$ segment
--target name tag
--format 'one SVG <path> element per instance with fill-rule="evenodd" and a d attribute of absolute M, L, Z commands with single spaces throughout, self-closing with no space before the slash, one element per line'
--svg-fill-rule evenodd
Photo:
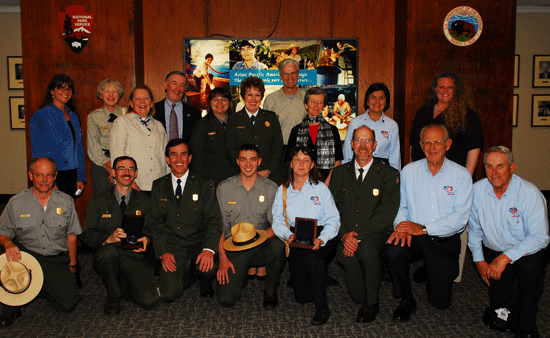
<path fill-rule="evenodd" d="M 109 126 L 101 126 L 100 129 L 103 130 L 109 129 Z"/>
<path fill-rule="evenodd" d="M 237 129 L 245 129 L 245 126 L 237 126 Z"/>
<path fill-rule="evenodd" d="M 111 218 L 111 214 L 104 214 L 103 213 L 102 218 Z"/>
<path fill-rule="evenodd" d="M 228 201 L 228 204 L 232 204 L 236 205 L 236 201 Z"/>
<path fill-rule="evenodd" d="M 217 133 L 215 132 L 209 132 L 208 135 L 214 135 Z"/>
<path fill-rule="evenodd" d="M 165 198 L 161 198 L 160 201 L 166 202 L 168 200 Z"/>
<path fill-rule="evenodd" d="M 29 218 L 30 216 L 30 214 L 22 214 L 21 213 L 20 218 Z"/>

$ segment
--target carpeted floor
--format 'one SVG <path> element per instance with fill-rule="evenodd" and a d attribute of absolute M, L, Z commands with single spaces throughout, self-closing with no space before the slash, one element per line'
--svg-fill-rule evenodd
<path fill-rule="evenodd" d="M 83 298 L 73 313 L 58 313 L 43 299 L 37 299 L 23 308 L 23 315 L 10 327 L 0 331 L 0 337 L 227 337 L 513 337 L 513 335 L 494 332 L 486 328 L 480 320 L 488 301 L 487 292 L 472 263 L 471 254 L 467 255 L 462 282 L 454 285 L 454 297 L 452 307 L 442 312 L 430 306 L 425 297 L 425 284 L 414 284 L 412 288 L 418 303 L 418 311 L 408 323 L 395 323 L 391 321 L 392 313 L 400 302 L 392 297 L 391 283 L 383 281 L 380 300 L 380 313 L 373 324 L 356 324 L 355 319 L 360 306 L 352 302 L 346 292 L 342 268 L 334 262 L 329 266 L 329 273 L 341 284 L 329 287 L 328 296 L 332 315 L 326 325 L 312 328 L 309 323 L 314 313 L 314 304 L 301 305 L 294 301 L 292 290 L 285 285 L 289 277 L 288 266 L 284 270 L 279 291 L 280 304 L 278 308 L 265 310 L 262 306 L 263 282 L 253 280 L 248 283 L 239 302 L 232 308 L 223 308 L 213 299 L 200 299 L 197 283 L 193 284 L 180 299 L 171 304 L 160 303 L 158 307 L 148 312 L 133 304 L 122 300 L 122 312 L 117 315 L 104 315 L 103 310 L 106 294 L 98 276 L 91 267 L 92 253 L 84 251 L 78 254 L 82 267 L 83 287 L 80 292 Z M 550 277 L 546 275 L 545 288 L 538 316 L 538 327 L 542 337 L 550 337 Z"/>

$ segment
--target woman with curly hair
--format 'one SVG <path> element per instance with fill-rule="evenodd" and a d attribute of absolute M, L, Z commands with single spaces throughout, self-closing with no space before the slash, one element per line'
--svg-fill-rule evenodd
<path fill-rule="evenodd" d="M 476 113 L 470 108 L 470 96 L 461 78 L 453 72 L 444 72 L 437 75 L 430 88 L 430 93 L 427 102 L 417 113 L 414 119 L 410 135 L 411 161 L 422 159 L 424 155 L 420 146 L 420 131 L 424 126 L 432 124 L 443 124 L 449 131 L 450 137 L 453 141 L 451 147 L 446 154 L 447 158 L 467 168 L 473 176 L 481 149 L 484 145 L 480 119 Z"/>

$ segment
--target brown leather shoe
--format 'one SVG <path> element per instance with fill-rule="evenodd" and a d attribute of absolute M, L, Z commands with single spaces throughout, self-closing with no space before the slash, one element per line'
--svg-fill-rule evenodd
<path fill-rule="evenodd" d="M 278 298 L 276 294 L 272 297 L 265 293 L 265 290 L 264 293 L 263 307 L 268 308 L 273 308 L 277 307 L 278 303 Z"/>

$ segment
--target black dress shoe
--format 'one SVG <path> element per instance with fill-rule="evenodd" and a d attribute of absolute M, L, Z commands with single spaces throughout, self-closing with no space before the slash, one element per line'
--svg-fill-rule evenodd
<path fill-rule="evenodd" d="M 330 316 L 330 312 L 327 308 L 327 310 L 317 311 L 312 319 L 311 324 L 311 325 L 316 326 L 322 325 L 326 323 L 327 323 L 328 320 Z"/>
<path fill-rule="evenodd" d="M 104 311 L 105 314 L 109 314 L 116 313 L 116 314 L 120 313 L 120 299 L 116 297 L 114 297 L 108 296 L 105 304 Z"/>
<path fill-rule="evenodd" d="M 536 328 L 534 330 L 526 331 L 527 330 L 518 329 L 515 335 L 515 338 L 540 338 L 540 334 Z"/>
<path fill-rule="evenodd" d="M 356 322 L 361 323 L 368 323 L 373 322 L 376 318 L 376 317 L 379 312 L 379 303 L 377 303 L 370 305 L 366 305 L 366 304 L 360 309 L 357 317 Z"/>
<path fill-rule="evenodd" d="M 417 268 L 413 274 L 413 281 L 416 283 L 422 283 L 426 281 L 427 281 L 428 277 L 427 269 L 426 265 L 423 265 L 418 268 Z"/>
<path fill-rule="evenodd" d="M 205 298 L 213 298 L 214 296 L 214 292 L 213 287 L 209 284 L 205 289 L 200 292 L 200 297 Z"/>
<path fill-rule="evenodd" d="M 409 299 L 402 299 L 400 304 L 396 310 L 395 311 L 392 318 L 393 321 L 404 322 L 410 320 L 411 316 L 416 312 L 417 308 L 416 301 L 413 297 Z"/>
<path fill-rule="evenodd" d="M 6 328 L 12 325 L 15 319 L 21 317 L 22 313 L 20 308 L 19 308 L 14 311 L 14 312 L 6 314 L 0 314 L 0 328 Z"/>
<path fill-rule="evenodd" d="M 258 279 L 260 281 L 264 281 L 266 277 L 265 275 L 263 276 L 255 275 L 256 279 Z"/>
<path fill-rule="evenodd" d="M 498 317 L 498 315 L 496 311 L 500 311 L 501 309 L 496 307 L 488 307 L 485 311 L 482 320 L 485 325 L 490 329 L 502 332 L 508 332 L 512 333 L 515 332 L 513 326 L 514 316 L 508 312 L 508 320 L 504 320 Z M 507 311 L 504 307 L 502 310 Z"/>
<path fill-rule="evenodd" d="M 273 308 L 277 307 L 279 301 L 277 296 L 276 293 L 274 297 L 269 296 L 264 290 L 264 294 L 263 307 L 266 308 Z"/>

